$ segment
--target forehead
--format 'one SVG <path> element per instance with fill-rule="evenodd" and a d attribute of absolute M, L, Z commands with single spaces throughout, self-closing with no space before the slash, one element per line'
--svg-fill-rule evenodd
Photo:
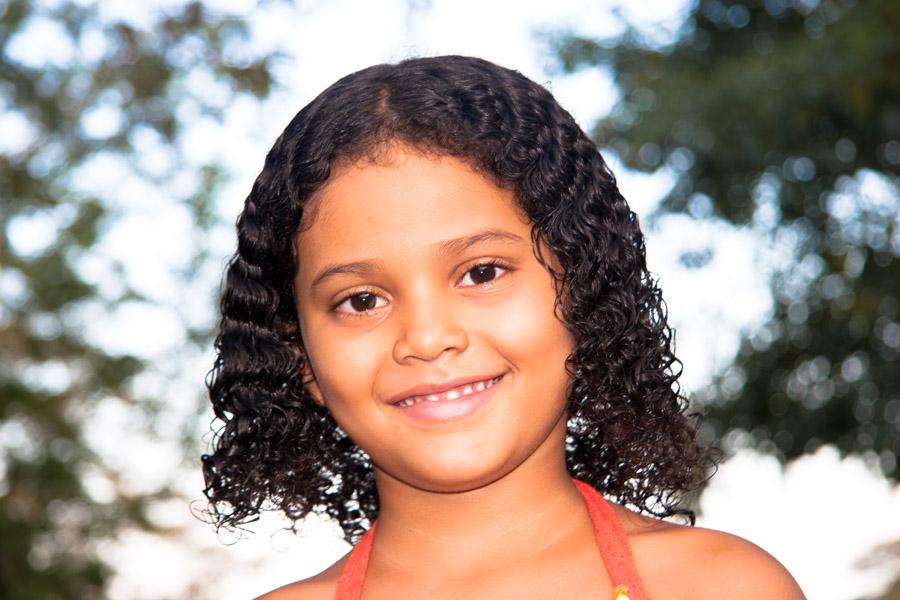
<path fill-rule="evenodd" d="M 298 232 L 297 243 L 300 272 L 323 262 L 374 258 L 383 259 L 416 260 L 433 253 L 436 242 L 472 234 L 484 229 L 505 229 L 530 242 L 531 224 L 516 202 L 513 191 L 498 186 L 463 161 L 454 157 L 430 155 L 401 146 L 375 161 L 365 160 L 341 167 L 314 197 L 310 221 Z"/>

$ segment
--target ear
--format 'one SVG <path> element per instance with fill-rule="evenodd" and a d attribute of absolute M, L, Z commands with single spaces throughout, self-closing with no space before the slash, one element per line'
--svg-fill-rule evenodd
<path fill-rule="evenodd" d="M 317 381 L 314 374 L 309 366 L 308 362 L 304 362 L 302 366 L 302 381 L 304 388 L 311 395 L 314 402 L 318 405 L 323 407 L 325 406 L 325 402 Z"/>
<path fill-rule="evenodd" d="M 304 388 L 312 397 L 313 401 L 320 406 L 325 406 L 324 398 L 319 387 L 318 383 L 307 356 L 297 345 L 292 344 L 292 348 L 297 358 L 300 365 L 301 377 L 301 381 Z"/>

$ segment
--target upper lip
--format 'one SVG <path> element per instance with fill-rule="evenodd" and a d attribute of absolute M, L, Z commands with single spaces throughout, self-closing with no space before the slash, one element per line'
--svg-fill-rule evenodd
<path fill-rule="evenodd" d="M 388 402 L 394 404 L 413 396 L 422 396 L 441 393 L 460 386 L 481 381 L 487 381 L 503 375 L 503 373 L 471 376 L 465 376 L 439 383 L 431 384 L 421 384 L 403 391 L 391 397 Z"/>

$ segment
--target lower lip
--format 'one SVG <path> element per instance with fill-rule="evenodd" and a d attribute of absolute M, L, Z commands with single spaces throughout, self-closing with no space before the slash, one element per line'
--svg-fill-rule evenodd
<path fill-rule="evenodd" d="M 503 381 L 503 377 L 489 388 L 452 400 L 428 401 L 422 401 L 406 407 L 394 406 L 408 416 L 419 420 L 435 422 L 460 419 L 473 413 L 488 402 L 494 394 L 496 389 Z"/>

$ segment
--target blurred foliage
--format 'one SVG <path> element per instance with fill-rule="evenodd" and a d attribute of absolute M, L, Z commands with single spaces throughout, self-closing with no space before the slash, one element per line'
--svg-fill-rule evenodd
<path fill-rule="evenodd" d="M 198 232 L 211 226 L 211 200 L 222 176 L 217 164 L 195 166 L 184 155 L 178 141 L 193 119 L 222 116 L 224 108 L 239 95 L 262 99 L 272 87 L 272 56 L 255 57 L 246 50 L 248 33 L 242 20 L 213 12 L 196 2 L 150 12 L 150 22 L 139 24 L 103 13 L 114 4 L 85 1 L 34 2 L 15 0 L 0 3 L 0 137 L 0 261 L 0 599 L 101 598 L 111 570 L 98 553 L 98 545 L 125 528 L 154 529 L 147 511 L 151 503 L 172 492 L 163 488 L 151 494 L 136 493 L 121 482 L 122 474 L 103 461 L 83 432 L 98 405 L 112 398 L 132 406 L 146 402 L 131 389 L 135 378 L 149 367 L 139 357 L 111 354 L 85 337 L 79 312 L 92 302 L 107 310 L 124 300 L 152 302 L 122 280 L 101 290 L 80 268 L 115 221 L 115 188 L 91 195 L 77 184 L 79 169 L 99 157 L 116 157 L 147 185 L 159 185 L 187 171 L 191 184 L 181 199 Z M 169 155 L 176 168 L 157 174 L 141 165 L 152 144 L 153 152 Z M 15 244 L 34 223 L 53 226 L 51 239 Z M 226 92 L 189 84 L 197 76 L 214 83 Z M 108 272 L 121 274 L 121 266 L 112 261 Z M 203 332 L 191 332 L 192 338 L 203 339 Z"/>
<path fill-rule="evenodd" d="M 882 544 L 873 549 L 870 554 L 856 564 L 855 566 L 863 570 L 875 568 L 878 569 L 886 567 L 893 568 L 895 573 L 900 573 L 900 540 L 893 542 Z M 900 600 L 900 578 L 895 575 L 896 579 L 892 583 L 888 585 L 887 589 L 873 600 Z"/>
<path fill-rule="evenodd" d="M 883 595 L 878 596 L 876 600 L 900 600 L 900 580 L 897 580 L 891 585 L 887 591 L 882 594 Z"/>
<path fill-rule="evenodd" d="M 647 171 L 668 167 L 677 180 L 659 211 L 684 211 L 698 218 L 723 218 L 737 225 L 763 229 L 775 247 L 793 251 L 771 281 L 775 310 L 766 326 L 747 335 L 733 365 L 698 395 L 713 434 L 724 437 L 727 450 L 749 443 L 786 459 L 831 442 L 846 452 L 858 452 L 896 478 L 900 442 L 900 206 L 898 191 L 900 163 L 900 4 L 894 0 L 701 0 L 692 4 L 685 22 L 669 44 L 631 29 L 616 39 L 597 40 L 568 36 L 555 37 L 556 51 L 562 69 L 608 68 L 622 92 L 616 107 L 594 128 L 595 139 L 619 155 L 629 167 Z"/>

